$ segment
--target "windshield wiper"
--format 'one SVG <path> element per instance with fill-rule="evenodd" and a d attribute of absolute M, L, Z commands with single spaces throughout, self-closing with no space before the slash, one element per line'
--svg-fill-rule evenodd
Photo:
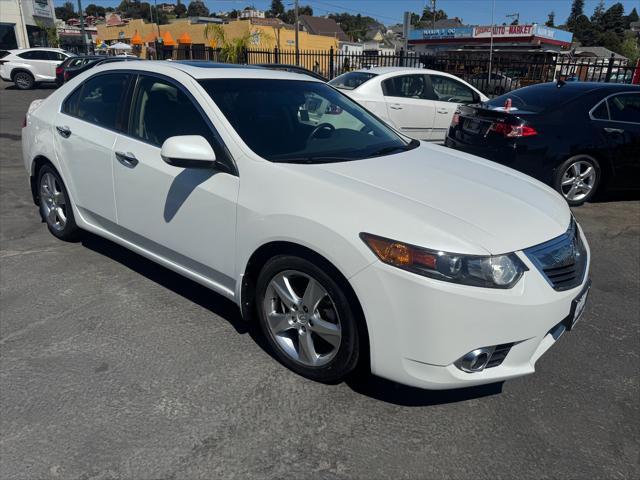
<path fill-rule="evenodd" d="M 338 157 L 333 157 L 325 156 L 313 157 L 298 157 L 290 158 L 272 159 L 273 162 L 278 163 L 285 163 L 308 164 L 333 163 L 346 161 L 357 160 L 357 158 Z"/>
<path fill-rule="evenodd" d="M 396 152 L 403 151 L 407 151 L 418 147 L 420 143 L 419 140 L 413 139 L 408 144 L 404 145 L 397 145 L 384 147 L 378 150 L 373 152 L 366 157 L 367 158 L 387 155 Z"/>

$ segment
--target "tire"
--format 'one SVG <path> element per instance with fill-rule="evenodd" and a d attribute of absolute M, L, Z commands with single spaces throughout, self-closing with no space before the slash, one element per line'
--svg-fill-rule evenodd
<path fill-rule="evenodd" d="M 360 348 L 356 314 L 348 299 L 343 287 L 330 276 L 331 270 L 328 266 L 321 266 L 301 257 L 283 255 L 274 257 L 265 264 L 258 277 L 256 288 L 256 304 L 260 326 L 274 355 L 281 363 L 300 375 L 318 382 L 331 383 L 342 381 L 354 370 L 358 363 Z"/>
<path fill-rule="evenodd" d="M 553 186 L 565 199 L 570 206 L 578 206 L 592 199 L 596 193 L 602 177 L 600 165 L 596 159 L 587 155 L 577 155 L 570 158 L 564 162 L 556 169 Z"/>
<path fill-rule="evenodd" d="M 33 88 L 35 84 L 34 78 L 29 72 L 23 71 L 19 71 L 13 75 L 13 81 L 17 88 L 21 90 L 29 90 Z"/>
<path fill-rule="evenodd" d="M 79 230 L 76 224 L 72 208 L 67 190 L 61 178 L 54 168 L 48 165 L 44 165 L 38 172 L 37 183 L 39 202 L 39 209 L 42 220 L 46 223 L 49 230 L 55 237 L 65 241 L 72 241 L 78 238 Z"/>

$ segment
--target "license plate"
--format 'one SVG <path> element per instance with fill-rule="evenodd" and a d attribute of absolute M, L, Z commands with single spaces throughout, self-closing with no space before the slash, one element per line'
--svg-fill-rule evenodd
<path fill-rule="evenodd" d="M 570 320 L 567 324 L 567 329 L 568 331 L 572 330 L 581 317 L 584 312 L 591 284 L 590 280 L 585 288 L 572 302 L 572 315 L 570 316 Z"/>

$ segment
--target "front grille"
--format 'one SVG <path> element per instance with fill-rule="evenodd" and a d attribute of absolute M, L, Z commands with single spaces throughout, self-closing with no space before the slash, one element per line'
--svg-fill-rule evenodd
<path fill-rule="evenodd" d="M 510 350 L 514 343 L 509 343 L 507 344 L 497 345 L 494 350 L 485 368 L 490 368 L 499 366 L 503 362 Z"/>
<path fill-rule="evenodd" d="M 524 250 L 525 254 L 539 270 L 554 289 L 560 291 L 571 289 L 581 284 L 584 278 L 587 264 L 587 254 L 586 249 L 580 237 L 575 221 L 572 219 L 569 229 L 563 235 L 542 244 Z"/>

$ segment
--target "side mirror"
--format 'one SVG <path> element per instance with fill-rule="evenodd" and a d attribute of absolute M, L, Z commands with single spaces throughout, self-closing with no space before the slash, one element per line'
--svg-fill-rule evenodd
<path fill-rule="evenodd" d="M 204 137 L 197 135 L 186 135 L 182 136 L 174 136 L 166 139 L 161 148 L 161 157 L 167 164 L 178 167 L 187 168 L 210 168 L 216 166 L 216 156 L 210 144 Z"/>

